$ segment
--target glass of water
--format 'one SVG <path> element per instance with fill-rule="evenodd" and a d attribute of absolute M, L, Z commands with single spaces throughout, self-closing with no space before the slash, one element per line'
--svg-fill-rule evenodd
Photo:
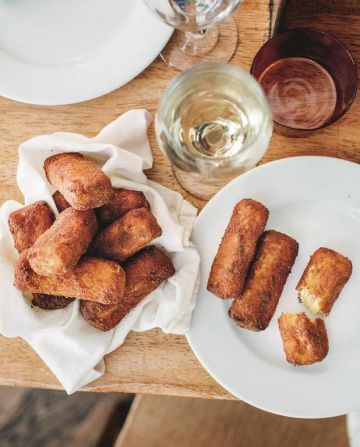
<path fill-rule="evenodd" d="M 176 30 L 166 48 L 162 51 L 161 56 L 168 65 L 181 70 L 200 62 L 207 61 L 229 61 L 236 50 L 238 39 L 236 23 L 230 16 L 234 9 L 241 4 L 242 0 L 144 0 L 145 4 L 163 21 Z"/>
<path fill-rule="evenodd" d="M 265 95 L 256 80 L 246 71 L 232 64 L 217 62 L 205 62 L 184 71 L 169 84 L 164 93 L 157 112 L 155 124 L 158 142 L 162 150 L 170 159 L 176 178 L 183 187 L 194 196 L 204 199 L 208 199 L 233 178 L 255 166 L 265 152 L 272 134 L 272 118 Z"/>

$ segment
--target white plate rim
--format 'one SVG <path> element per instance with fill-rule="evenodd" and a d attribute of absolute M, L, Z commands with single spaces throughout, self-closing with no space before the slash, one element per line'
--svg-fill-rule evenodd
<path fill-rule="evenodd" d="M 196 357 L 212 378 L 222 386 L 226 390 L 238 398 L 262 410 L 283 416 L 308 419 L 317 418 L 325 418 L 343 415 L 360 409 L 360 395 L 356 404 L 351 405 L 345 409 L 344 407 L 336 409 L 331 407 L 317 411 L 318 410 L 311 411 L 307 410 L 303 411 L 294 411 L 290 409 L 281 408 L 275 403 L 272 405 L 264 405 L 260 402 L 252 399 L 239 393 L 232 384 L 222 378 L 208 361 L 203 353 L 198 348 L 192 334 L 193 324 L 193 319 L 190 329 L 186 335 L 189 344 Z M 312 162 L 339 166 L 341 165 L 345 167 L 354 168 L 358 170 L 360 175 L 360 165 L 354 162 L 333 157 L 310 155 L 308 156 L 296 156 L 275 160 L 259 166 L 234 179 L 215 195 L 204 207 L 199 214 L 195 222 L 192 239 L 195 243 L 195 236 L 197 229 L 201 224 L 214 200 L 219 200 L 228 193 L 228 191 L 233 189 L 235 185 L 242 182 L 249 176 L 258 175 L 259 172 L 270 170 L 275 166 L 288 167 L 289 164 L 300 162 Z"/>
<path fill-rule="evenodd" d="M 8 64 L 8 74 L 5 86 L 0 83 L 0 95 L 4 97 L 18 102 L 35 105 L 52 106 L 67 105 L 86 101 L 100 97 L 117 89 L 129 82 L 137 76 L 151 64 L 167 43 L 173 33 L 173 29 L 160 21 L 146 6 L 141 0 L 136 0 L 136 19 L 133 24 L 131 32 L 127 37 L 127 41 L 131 46 L 131 53 L 138 56 L 131 57 L 128 48 L 119 41 L 116 45 L 98 52 L 78 64 L 67 64 L 56 66 L 43 66 L 23 61 L 4 52 L 2 54 L 2 63 Z M 103 77 L 98 76 L 91 79 L 91 86 L 85 89 L 80 82 L 92 71 L 87 66 L 96 67 L 97 59 L 100 71 L 100 64 L 105 64 Z M 64 76 L 58 78 L 53 84 L 48 82 L 52 74 L 56 75 L 56 70 L 62 70 Z M 11 76 L 10 73 L 16 73 L 16 76 Z M 125 72 L 122 67 L 126 67 Z"/>

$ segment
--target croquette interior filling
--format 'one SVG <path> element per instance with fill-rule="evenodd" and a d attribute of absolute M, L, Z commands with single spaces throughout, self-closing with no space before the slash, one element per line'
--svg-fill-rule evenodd
<path fill-rule="evenodd" d="M 309 292 L 306 288 L 303 288 L 299 290 L 299 298 L 302 303 L 310 310 L 315 313 L 319 313 L 321 311 L 320 306 L 321 301 L 320 297 L 314 295 Z"/>

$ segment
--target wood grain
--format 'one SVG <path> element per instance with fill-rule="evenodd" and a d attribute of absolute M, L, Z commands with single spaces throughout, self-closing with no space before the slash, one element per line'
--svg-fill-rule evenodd
<path fill-rule="evenodd" d="M 158 58 L 151 66 L 130 83 L 118 90 L 100 98 L 80 104 L 57 107 L 38 107 L 13 102 L 4 98 L 0 99 L 0 200 L 14 199 L 22 200 L 16 185 L 17 146 L 23 141 L 36 135 L 58 131 L 71 131 L 93 136 L 106 124 L 130 108 L 143 107 L 154 113 L 165 86 L 176 73 L 168 67 Z M 234 398 L 212 379 L 201 366 L 192 353 L 184 337 L 164 334 L 156 329 L 142 334 L 131 333 L 123 346 L 106 357 L 107 374 L 85 388 L 89 390 L 163 394 L 230 399 Z M 360 136 L 360 130 L 356 130 L 356 122 L 360 113 L 358 99 L 347 115 L 336 125 L 302 139 L 291 139 L 274 133 L 269 149 L 261 162 L 299 155 L 319 155 L 339 157 L 360 161 L 360 152 L 357 148 Z M 346 7 L 343 11 L 338 2 L 303 0 L 289 0 L 286 12 L 285 25 L 289 27 L 300 24 L 313 25 L 319 19 L 321 27 L 330 29 L 348 44 L 356 59 L 360 60 L 359 36 L 360 28 L 360 17 L 356 1 L 345 0 Z M 59 388 L 59 383 L 39 358 L 23 340 L 0 338 L 0 384 L 7 385 L 47 388 Z M 270 11 L 277 11 L 278 1 L 245 0 L 235 14 L 240 34 L 240 43 L 232 62 L 248 68 L 257 50 L 269 37 L 271 30 L 270 22 L 275 19 Z M 155 159 L 154 168 L 147 173 L 150 178 L 181 192 L 200 209 L 205 202 L 194 198 L 180 188 L 174 178 L 168 161 L 161 155 L 154 138 L 154 130 L 152 125 L 149 134 Z M 319 12 L 318 3 L 324 6 Z"/>
<path fill-rule="evenodd" d="M 239 401 L 232 401 L 222 402 L 205 399 L 187 399 L 179 397 L 153 396 L 137 396 L 134 401 L 125 423 L 114 447 L 181 447 L 185 446 L 212 447 L 224 446 L 229 447 L 304 447 L 325 447 L 329 446 L 344 447 L 349 447 L 346 430 L 346 417 L 322 419 L 304 420 L 279 416 L 264 412 Z"/>

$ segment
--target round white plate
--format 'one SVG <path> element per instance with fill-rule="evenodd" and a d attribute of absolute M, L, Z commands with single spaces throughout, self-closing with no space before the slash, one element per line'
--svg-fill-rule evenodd
<path fill-rule="evenodd" d="M 195 354 L 214 379 L 235 396 L 259 408 L 282 415 L 306 418 L 315 418 L 337 416 L 360 408 L 360 165 L 341 160 L 323 157 L 295 157 L 272 162 L 256 168 L 235 179 L 216 195 L 201 212 L 196 222 L 193 237 L 201 256 L 201 283 L 188 340 Z M 231 302 L 220 300 L 206 290 L 206 286 L 211 264 L 235 204 L 240 200 L 248 197 L 259 201 L 269 208 L 270 214 L 267 229 L 275 229 L 294 237 L 299 243 L 299 254 L 285 287 L 275 314 L 269 326 L 265 331 L 257 333 L 239 328 L 226 315 Z M 309 366 L 293 366 L 286 362 L 278 327 L 277 320 L 282 311 L 297 312 L 306 310 L 297 300 L 295 287 L 312 253 L 321 246 L 329 247 L 349 257 L 353 263 L 353 273 L 330 314 L 325 321 L 329 339 L 329 354 L 322 362 Z"/>
<path fill-rule="evenodd" d="M 147 9 L 142 0 L 0 0 L 0 95 L 22 102 L 45 105 L 55 105 L 75 103 L 98 97 L 119 87 L 131 80 L 147 67 L 165 46 L 173 30 L 158 20 L 152 12 Z"/>

